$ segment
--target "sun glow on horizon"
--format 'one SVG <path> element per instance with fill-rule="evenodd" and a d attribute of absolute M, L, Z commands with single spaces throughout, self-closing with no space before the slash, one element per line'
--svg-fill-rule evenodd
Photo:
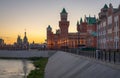
<path fill-rule="evenodd" d="M 63 8 L 66 8 L 66 10 L 68 13 L 68 21 L 70 21 L 69 32 L 77 32 L 76 28 L 76 24 L 78 20 L 79 21 L 81 17 L 84 17 L 84 15 L 89 16 L 89 14 L 92 16 L 96 15 L 97 17 L 100 10 L 105 4 L 109 5 L 110 2 L 111 4 L 112 2 L 113 6 L 118 7 L 120 0 L 83 0 L 46 0 L 9 0 L 0 0 L 0 34 L 0 38 L 4 39 L 4 42 L 7 44 L 12 44 L 16 41 L 19 34 L 23 40 L 25 30 L 23 29 L 26 29 L 28 40 L 31 44 L 34 40 L 36 44 L 37 43 L 44 43 L 46 38 L 46 29 L 48 25 L 51 25 L 52 29 L 55 34 L 57 28 L 58 29 L 59 29 L 60 13 Z"/>
<path fill-rule="evenodd" d="M 38 37 L 28 37 L 29 44 L 30 42 L 31 44 L 34 40 L 35 43 L 40 43 L 38 44 L 44 43 L 46 38 L 44 36 L 40 38 Z M 5 37 L 1 38 L 5 40 L 3 41 L 7 44 L 15 44 L 13 43 L 17 42 L 17 35 L 16 38 L 11 37 L 11 38 L 9 37 Z M 23 40 L 23 37 L 22 38 Z"/>

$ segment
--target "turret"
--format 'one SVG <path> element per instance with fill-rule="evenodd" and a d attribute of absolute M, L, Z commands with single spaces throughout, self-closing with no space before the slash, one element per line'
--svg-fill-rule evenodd
<path fill-rule="evenodd" d="M 106 3 L 103 8 L 102 8 L 100 13 L 99 14 L 99 18 L 102 19 L 107 17 L 107 15 L 108 7 Z"/>
<path fill-rule="evenodd" d="M 26 34 L 26 30 L 24 33 L 24 37 L 23 42 L 24 44 L 28 43 L 28 40 Z"/>
<path fill-rule="evenodd" d="M 50 38 L 52 33 L 52 29 L 50 25 L 48 25 L 47 30 L 47 39 L 49 39 Z"/>
<path fill-rule="evenodd" d="M 83 22 L 82 17 L 80 20 L 80 24 Z"/>
<path fill-rule="evenodd" d="M 109 8 L 113 8 L 112 4 L 110 2 L 109 7 Z"/>
<path fill-rule="evenodd" d="M 68 13 L 66 11 L 64 7 L 62 11 L 60 14 L 61 20 L 59 21 L 59 25 L 61 33 L 61 37 L 67 37 L 68 35 L 68 33 L 69 21 L 67 21 L 67 17 Z"/>
<path fill-rule="evenodd" d="M 17 43 L 18 45 L 22 45 L 22 40 L 20 36 L 18 34 Z"/>
<path fill-rule="evenodd" d="M 48 25 L 47 30 L 48 31 L 52 31 L 52 29 L 50 25 Z"/>
<path fill-rule="evenodd" d="M 79 26 L 79 22 L 78 20 L 76 25 Z"/>
<path fill-rule="evenodd" d="M 29 44 L 28 39 L 26 34 L 26 30 L 24 33 L 23 46 L 24 49 L 29 49 Z"/>
<path fill-rule="evenodd" d="M 80 25 L 78 20 L 77 23 L 77 31 L 80 31 Z"/>
<path fill-rule="evenodd" d="M 61 21 L 67 21 L 67 17 L 68 13 L 66 11 L 64 7 L 61 13 L 60 12 Z"/>
<path fill-rule="evenodd" d="M 53 36 L 52 29 L 50 25 L 48 25 L 47 30 L 47 48 L 50 49 L 52 48 L 52 44 Z"/>

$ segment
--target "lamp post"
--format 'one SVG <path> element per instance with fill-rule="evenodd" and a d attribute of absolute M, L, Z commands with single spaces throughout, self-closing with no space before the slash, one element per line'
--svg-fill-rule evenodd
<path fill-rule="evenodd" d="M 78 49 L 80 45 L 80 31 L 78 31 Z"/>
<path fill-rule="evenodd" d="M 80 42 L 80 25 L 79 21 L 77 21 L 77 25 L 78 37 L 78 43 L 77 47 L 79 48 Z"/>

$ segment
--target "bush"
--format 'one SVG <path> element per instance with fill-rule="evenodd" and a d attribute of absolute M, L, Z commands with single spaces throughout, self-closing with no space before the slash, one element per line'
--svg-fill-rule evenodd
<path fill-rule="evenodd" d="M 33 58 L 30 60 L 33 60 L 33 63 L 35 67 L 35 70 L 32 70 L 27 77 L 28 78 L 44 78 L 44 73 L 45 67 L 48 61 L 48 58 Z"/>

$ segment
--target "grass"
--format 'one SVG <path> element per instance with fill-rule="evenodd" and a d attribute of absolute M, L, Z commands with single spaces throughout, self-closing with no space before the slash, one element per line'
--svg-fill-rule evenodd
<path fill-rule="evenodd" d="M 48 61 L 48 58 L 44 58 L 40 57 L 42 58 L 31 58 L 31 60 L 32 60 L 35 67 L 35 69 L 31 71 L 27 77 L 28 78 L 44 78 L 44 73 L 46 65 Z"/>

